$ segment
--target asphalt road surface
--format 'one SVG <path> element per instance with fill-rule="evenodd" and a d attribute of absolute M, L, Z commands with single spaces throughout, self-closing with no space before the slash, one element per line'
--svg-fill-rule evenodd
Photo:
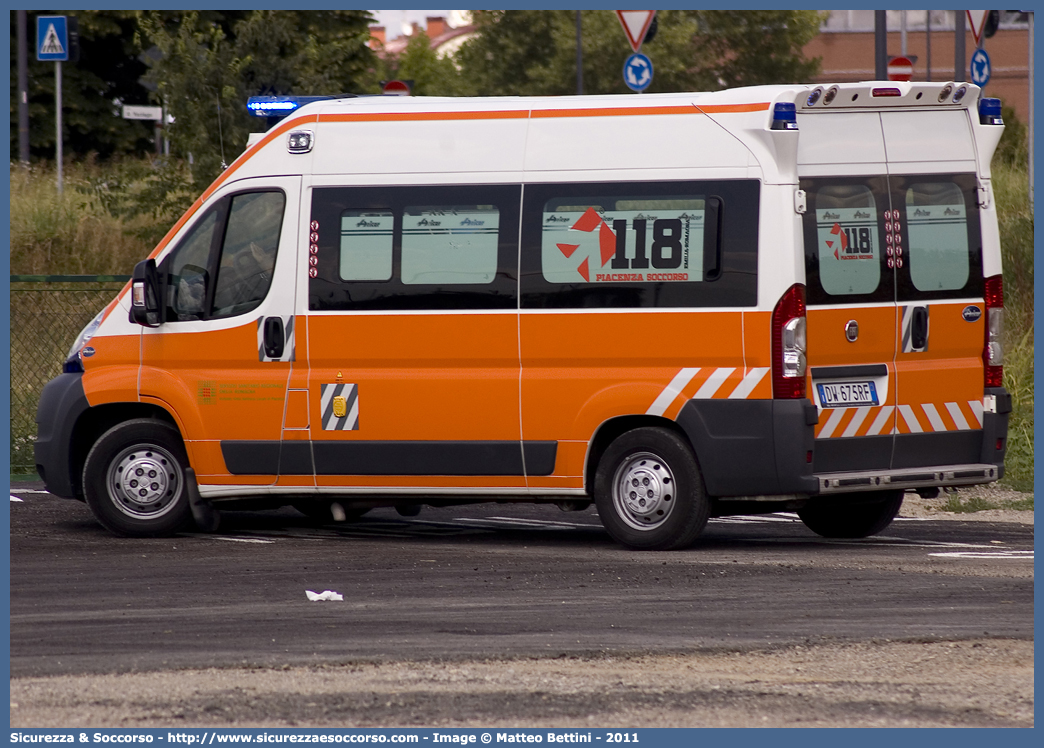
<path fill-rule="evenodd" d="M 565 513 L 553 506 L 487 504 L 426 510 L 411 519 L 381 508 L 352 523 L 317 522 L 292 511 L 224 513 L 220 532 L 159 539 L 118 539 L 97 525 L 84 505 L 44 494 L 38 482 L 12 488 L 11 519 L 11 677 L 132 672 L 208 667 L 311 665 L 495 657 L 653 654 L 879 641 L 955 641 L 980 639 L 1033 639 L 1033 525 L 900 518 L 879 537 L 856 541 L 826 540 L 811 533 L 792 515 L 712 520 L 694 548 L 670 553 L 639 553 L 616 546 L 600 527 L 595 510 Z M 343 602 L 309 602 L 305 590 L 340 592 Z"/>

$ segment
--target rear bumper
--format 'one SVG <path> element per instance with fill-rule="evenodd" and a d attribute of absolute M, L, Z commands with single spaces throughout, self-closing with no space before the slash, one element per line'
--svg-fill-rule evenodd
<path fill-rule="evenodd" d="M 814 472 L 820 494 L 907 488 L 984 484 L 1003 478 L 1011 397 L 1003 388 L 988 388 L 985 393 L 981 429 L 903 434 L 867 437 L 844 437 L 815 440 Z"/>
<path fill-rule="evenodd" d="M 935 466 L 914 469 L 816 474 L 819 485 L 819 493 L 829 494 L 945 486 L 975 485 L 998 480 L 1002 471 L 995 465 L 987 464 Z"/>

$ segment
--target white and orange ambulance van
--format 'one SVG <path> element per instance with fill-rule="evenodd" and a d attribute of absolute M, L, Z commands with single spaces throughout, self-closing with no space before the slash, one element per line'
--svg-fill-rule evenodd
<path fill-rule="evenodd" d="M 547 98 L 340 98 L 305 104 L 261 137 L 210 186 L 134 273 L 134 279 L 83 332 L 38 406 L 37 467 L 52 494 L 85 500 L 101 524 L 120 535 L 164 535 L 196 520 L 211 525 L 214 509 L 249 501 L 343 520 L 380 505 L 401 509 L 487 501 L 544 502 L 575 510 L 594 504 L 611 537 L 633 548 L 668 549 L 690 545 L 710 516 L 795 510 L 810 529 L 825 536 L 858 537 L 882 531 L 898 512 L 905 491 L 991 482 L 1002 476 L 1010 398 L 1001 386 L 1002 283 L 990 160 L 1003 130 L 998 103 L 967 83 L 866 83 L 819 86 L 768 86 L 707 93 Z"/>

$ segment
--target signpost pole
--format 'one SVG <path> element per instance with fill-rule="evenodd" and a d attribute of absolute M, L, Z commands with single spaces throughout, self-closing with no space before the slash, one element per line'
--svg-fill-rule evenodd
<path fill-rule="evenodd" d="M 27 12 L 19 9 L 16 13 L 17 33 L 17 43 L 18 109 L 19 159 L 23 165 L 28 165 L 30 155 L 29 144 L 29 122 L 27 96 L 28 84 L 27 61 Z"/>
<path fill-rule="evenodd" d="M 61 61 L 55 61 L 55 90 L 56 112 L 56 153 L 57 175 L 57 192 L 61 196 L 63 188 L 63 152 L 62 148 L 63 144 L 62 131 L 62 84 Z"/>
<path fill-rule="evenodd" d="M 954 82 L 965 82 L 965 69 L 966 65 L 965 48 L 965 11 L 961 10 L 954 11 L 955 17 L 955 35 Z"/>
<path fill-rule="evenodd" d="M 583 80 L 582 57 L 581 11 L 577 9 L 575 22 L 576 26 L 576 69 L 577 95 L 583 95 Z"/>
<path fill-rule="evenodd" d="M 1031 212 L 1034 206 L 1034 81 L 1034 27 L 1035 11 L 1030 10 L 1028 14 L 1028 55 L 1029 59 L 1028 70 L 1029 95 L 1028 104 L 1029 113 L 1028 118 L 1028 161 L 1029 187 L 1028 192 Z"/>

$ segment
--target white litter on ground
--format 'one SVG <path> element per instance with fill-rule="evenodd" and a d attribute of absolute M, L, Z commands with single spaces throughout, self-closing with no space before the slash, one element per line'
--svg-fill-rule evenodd
<path fill-rule="evenodd" d="M 340 594 L 331 590 L 326 590 L 321 593 L 317 593 L 311 590 L 306 590 L 306 596 L 311 601 L 343 601 L 343 596 Z"/>

